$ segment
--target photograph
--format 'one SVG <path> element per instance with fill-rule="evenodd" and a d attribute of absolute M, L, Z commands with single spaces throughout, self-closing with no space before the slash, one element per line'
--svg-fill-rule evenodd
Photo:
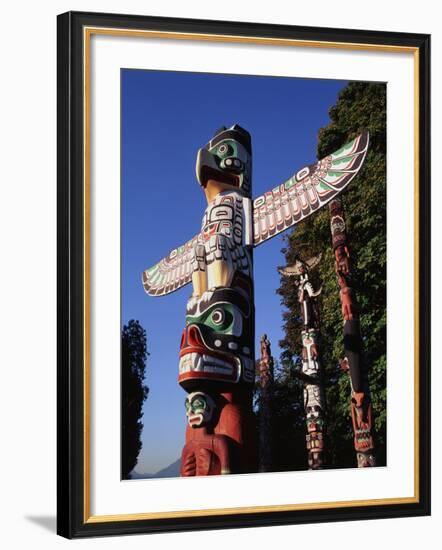
<path fill-rule="evenodd" d="M 387 228 L 386 179 L 387 83 L 169 71 L 121 69 L 121 74 L 121 476 L 122 480 L 385 466 L 387 413 L 386 312 Z"/>

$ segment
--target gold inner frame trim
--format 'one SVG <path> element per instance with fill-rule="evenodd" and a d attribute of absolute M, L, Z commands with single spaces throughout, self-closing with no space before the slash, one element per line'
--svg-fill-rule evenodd
<path fill-rule="evenodd" d="M 410 504 L 419 502 L 419 309 L 419 111 L 419 51 L 417 47 L 321 41 L 254 37 L 196 33 L 167 32 L 103 27 L 83 27 L 83 58 L 84 142 L 84 328 L 84 376 L 83 380 L 84 396 L 84 499 L 84 523 L 103 523 L 108 522 L 224 515 L 340 508 L 380 505 Z M 90 351 L 91 347 L 90 302 L 90 180 L 91 153 L 90 146 L 90 111 L 91 107 L 90 86 L 90 41 L 93 34 L 131 37 L 233 43 L 244 43 L 262 45 L 351 50 L 413 54 L 414 70 L 414 262 L 414 412 L 414 495 L 410 497 L 276 505 L 220 508 L 212 509 L 106 515 L 97 516 L 91 514 L 90 431 L 90 407 L 91 401 L 90 378 Z"/>
<path fill-rule="evenodd" d="M 187 33 L 143 30 L 94 27 L 85 27 L 84 29 L 86 40 L 90 39 L 90 35 L 94 34 L 99 35 L 124 36 L 147 38 L 202 41 L 232 43 L 246 43 L 262 45 L 306 47 L 333 49 L 346 49 L 385 52 L 406 53 L 415 53 L 417 48 L 405 46 L 385 45 L 358 43 L 345 43 L 329 41 L 321 41 L 290 39 L 263 37 L 251 37 L 236 35 L 223 35 L 199 33 Z"/>

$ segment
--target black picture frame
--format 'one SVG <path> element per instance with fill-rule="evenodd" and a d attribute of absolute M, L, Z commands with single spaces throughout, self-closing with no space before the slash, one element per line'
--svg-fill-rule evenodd
<path fill-rule="evenodd" d="M 69 12 L 58 16 L 57 63 L 58 177 L 58 287 L 57 291 L 58 309 L 58 397 L 57 401 L 58 419 L 58 477 L 57 498 L 58 534 L 68 538 L 257 526 L 430 515 L 430 35 L 416 34 L 201 20 L 95 13 Z M 97 520 L 89 518 L 85 472 L 85 450 L 84 421 L 85 402 L 90 397 L 84 383 L 85 323 L 84 299 L 85 291 L 84 273 L 89 266 L 85 265 L 84 124 L 84 27 L 145 30 L 175 33 L 193 33 L 336 43 L 350 47 L 355 44 L 413 48 L 418 64 L 417 84 L 418 88 L 418 188 L 419 240 L 418 271 L 419 277 L 418 340 L 419 344 L 418 387 L 418 495 L 414 502 L 313 509 L 203 515 L 183 517 Z"/>

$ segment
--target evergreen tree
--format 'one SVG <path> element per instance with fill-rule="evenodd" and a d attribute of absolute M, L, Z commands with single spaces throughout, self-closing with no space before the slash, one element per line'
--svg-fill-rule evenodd
<path fill-rule="evenodd" d="M 142 445 L 140 437 L 143 426 L 141 419 L 143 414 L 142 407 L 149 390 L 144 383 L 146 368 L 146 360 L 148 355 L 146 341 L 146 332 L 139 322 L 131 319 L 122 329 L 122 364 L 121 381 L 122 389 L 121 393 L 122 407 L 122 434 L 121 449 L 122 479 L 130 479 L 130 473 L 136 465 Z"/>
<path fill-rule="evenodd" d="M 296 361 L 294 367 L 286 363 L 275 365 L 275 378 L 273 390 L 273 422 L 274 432 L 273 443 L 274 471 L 288 471 L 307 468 L 307 458 L 305 438 L 305 418 L 303 404 L 303 389 L 295 374 L 298 366 Z"/>
<path fill-rule="evenodd" d="M 366 159 L 360 173 L 341 195 L 345 211 L 351 259 L 353 264 L 354 286 L 359 305 L 366 364 L 368 369 L 375 424 L 375 440 L 377 464 L 384 465 L 386 458 L 386 202 L 386 88 L 384 84 L 375 83 L 351 82 L 342 90 L 336 103 L 330 110 L 330 124 L 319 132 L 318 159 L 328 155 L 355 137 L 365 128 L 370 131 L 370 143 Z M 320 298 L 321 322 L 320 360 L 323 366 L 327 406 L 326 426 L 326 459 L 330 467 L 352 467 L 356 465 L 349 406 L 350 394 L 349 374 L 341 371 L 339 364 L 343 356 L 342 320 L 339 295 L 334 267 L 334 256 L 331 246 L 329 209 L 325 207 L 295 227 L 286 239 L 285 258 L 288 265 L 293 263 L 298 252 L 306 258 L 321 251 L 323 255 L 320 264 L 312 274 L 315 287 L 322 281 L 323 288 Z M 288 373 L 300 368 L 298 356 L 301 352 L 299 307 L 295 285 L 291 279 L 282 277 L 279 292 L 286 309 L 283 314 L 285 337 L 280 343 L 282 350 L 281 360 Z M 298 409 L 292 407 L 293 418 L 285 417 L 282 428 L 288 433 L 287 437 L 298 440 L 304 414 L 302 406 Z M 294 395 L 299 393 L 299 388 L 293 393 L 289 386 L 297 385 L 292 376 L 287 376 L 283 385 L 287 395 L 280 398 L 288 404 Z M 290 470 L 305 467 L 305 442 L 302 453 L 293 453 Z"/>
<path fill-rule="evenodd" d="M 282 364 L 275 360 L 274 367 L 274 380 L 272 386 L 272 398 L 271 421 L 272 431 L 271 435 L 272 457 L 272 466 L 271 471 L 289 471 L 307 468 L 307 456 L 305 450 L 305 418 L 303 410 L 303 387 L 294 373 L 297 369 L 286 363 Z M 255 379 L 254 398 L 254 410 L 256 421 L 256 440 L 259 441 L 259 432 L 260 426 L 259 417 L 262 401 L 258 372 Z"/>

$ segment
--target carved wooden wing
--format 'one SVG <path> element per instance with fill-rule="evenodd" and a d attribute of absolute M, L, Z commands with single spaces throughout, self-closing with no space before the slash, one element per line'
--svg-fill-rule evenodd
<path fill-rule="evenodd" d="M 357 174 L 365 159 L 369 141 L 369 132 L 364 132 L 332 154 L 320 160 L 316 163 L 303 168 L 287 181 L 274 189 L 256 198 L 253 203 L 253 238 L 254 246 L 258 245 L 304 219 L 328 202 L 342 191 Z"/>
<path fill-rule="evenodd" d="M 194 256 L 193 249 L 199 235 L 197 235 L 182 246 L 171 251 L 168 256 L 152 267 L 142 272 L 142 280 L 145 291 L 152 296 L 161 296 L 175 291 L 191 282 L 193 266 L 192 268 L 192 261 Z"/>

